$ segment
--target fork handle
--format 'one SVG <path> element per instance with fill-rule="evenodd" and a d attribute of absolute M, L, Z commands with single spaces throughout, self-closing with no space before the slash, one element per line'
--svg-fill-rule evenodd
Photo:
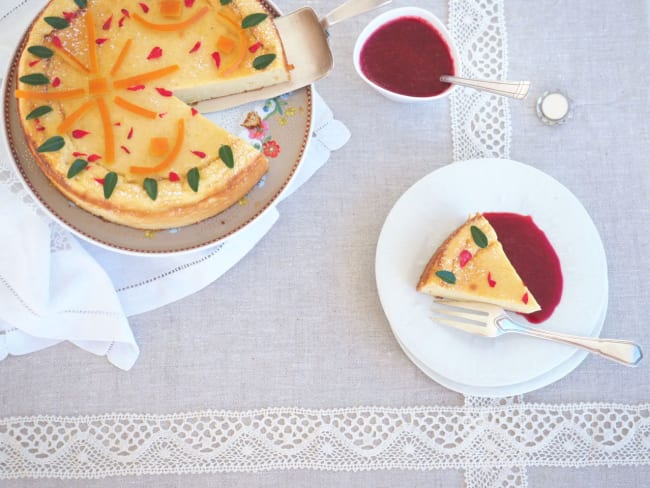
<path fill-rule="evenodd" d="M 513 322 L 508 319 L 503 319 L 499 321 L 500 327 L 506 332 L 514 332 L 536 337 L 574 346 L 599 355 L 627 366 L 637 366 L 643 357 L 643 351 L 639 345 L 627 340 L 606 339 L 576 336 L 572 335 L 553 332 L 546 330 L 529 327 Z"/>

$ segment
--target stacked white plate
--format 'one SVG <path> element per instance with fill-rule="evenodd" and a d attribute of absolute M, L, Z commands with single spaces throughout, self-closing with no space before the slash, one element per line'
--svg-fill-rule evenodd
<path fill-rule="evenodd" d="M 552 331 L 599 337 L 607 311 L 608 291 L 607 265 L 604 249 L 596 227 L 584 207 L 568 189 L 546 174 L 528 165 L 504 159 L 479 159 L 450 164 L 424 177 L 403 194 L 389 213 L 379 237 L 376 256 L 376 279 L 381 302 L 396 339 L 408 357 L 426 374 L 445 387 L 469 395 L 499 397 L 520 394 L 540 388 L 560 379 L 575 369 L 586 356 L 586 352 L 564 345 L 513 334 L 491 339 L 439 325 L 431 321 L 432 297 L 415 291 L 415 286 L 429 258 L 449 234 L 475 212 L 511 212 L 530 216 L 546 234 L 560 258 L 564 282 L 562 298 L 553 315 L 539 326 Z M 514 320 L 526 320 L 513 313 Z"/>

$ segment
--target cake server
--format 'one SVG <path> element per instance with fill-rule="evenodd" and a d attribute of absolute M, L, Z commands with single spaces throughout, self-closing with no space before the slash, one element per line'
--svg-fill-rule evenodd
<path fill-rule="evenodd" d="M 332 54 L 328 41 L 328 29 L 336 23 L 388 4 L 392 0 L 349 0 L 328 13 L 323 19 L 319 19 L 313 8 L 305 7 L 284 16 L 276 17 L 274 21 L 284 46 L 287 60 L 293 67 L 290 81 L 251 91 L 217 98 L 200 102 L 195 105 L 196 109 L 204 113 L 227 109 L 250 102 L 272 98 L 309 85 L 326 76 L 331 70 L 334 63 Z"/>
<path fill-rule="evenodd" d="M 477 334 L 492 338 L 508 333 L 516 333 L 565 344 L 583 349 L 627 366 L 638 366 L 643 357 L 643 352 L 639 345 L 626 340 L 606 339 L 576 336 L 554 332 L 535 327 L 531 327 L 512 321 L 503 309 L 497 306 L 483 303 L 448 300 L 436 300 L 432 320 L 437 323 L 453 327 L 469 333 Z"/>

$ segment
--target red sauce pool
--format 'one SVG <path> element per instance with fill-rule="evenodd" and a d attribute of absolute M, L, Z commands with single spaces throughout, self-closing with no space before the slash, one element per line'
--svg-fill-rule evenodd
<path fill-rule="evenodd" d="M 532 217 L 511 213 L 495 213 L 483 213 L 495 230 L 507 256 L 528 288 L 532 292 L 542 309 L 530 314 L 522 314 L 530 323 L 540 323 L 549 318 L 559 303 L 562 295 L 563 283 L 563 277 L 559 259 L 552 245 L 544 233 L 533 221 Z"/>
<path fill-rule="evenodd" d="M 389 91 L 413 97 L 428 97 L 438 95 L 449 89 L 451 85 L 440 81 L 439 77 L 444 74 L 455 74 L 453 59 L 448 45 L 442 36 L 432 25 L 422 18 L 413 16 L 406 16 L 394 20 L 381 27 L 366 40 L 360 52 L 360 62 L 361 70 L 367 78 Z"/>

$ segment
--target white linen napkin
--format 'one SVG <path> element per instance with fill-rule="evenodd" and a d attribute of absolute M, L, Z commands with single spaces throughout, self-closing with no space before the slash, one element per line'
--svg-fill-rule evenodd
<path fill-rule="evenodd" d="M 194 293 L 218 278 L 246 255 L 274 224 L 279 216 L 277 209 L 271 208 L 250 225 L 227 240 L 212 247 L 183 255 L 167 257 L 133 256 L 110 251 L 77 238 L 49 218 L 32 199 L 13 170 L 9 151 L 3 136 L 0 160 L 0 361 L 10 355 L 27 354 L 64 341 L 69 341 L 94 354 L 105 355 L 110 362 L 120 368 L 127 370 L 136 362 L 139 351 L 126 317 L 154 309 Z M 341 122 L 334 120 L 332 112 L 319 95 L 314 91 L 314 131 L 303 161 L 292 182 L 279 199 L 287 198 L 328 160 L 330 152 L 343 146 L 350 137 L 349 131 Z M 2 64 L 6 65 L 25 27 L 45 1 L 41 0 L 14 0 L 3 3 L 0 12 L 0 54 Z M 230 116 L 220 114 L 220 120 Z"/>

